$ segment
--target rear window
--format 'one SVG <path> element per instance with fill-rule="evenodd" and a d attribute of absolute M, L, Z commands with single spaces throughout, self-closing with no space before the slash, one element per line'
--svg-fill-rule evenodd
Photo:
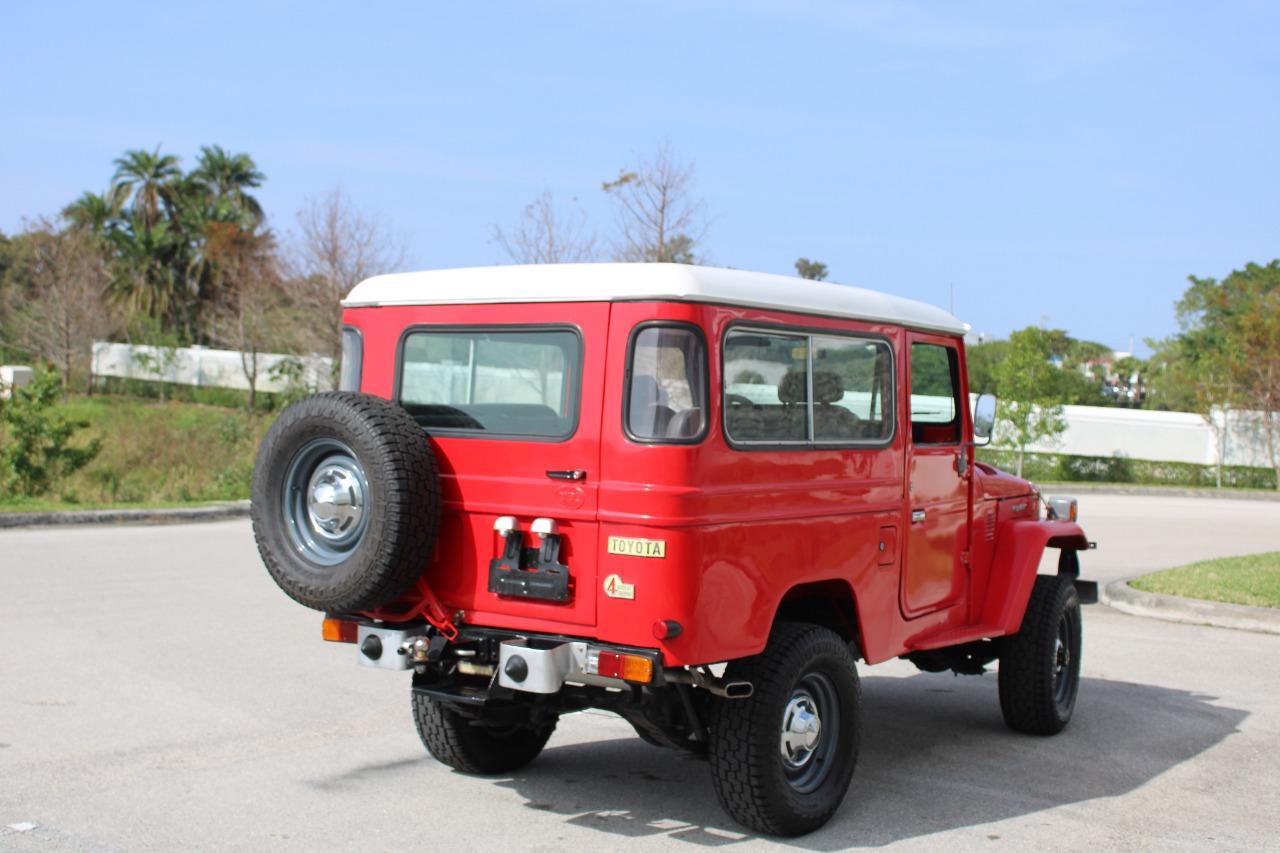
<path fill-rule="evenodd" d="M 399 402 L 424 427 L 433 431 L 446 431 L 492 437 L 567 438 L 576 430 L 580 387 L 581 340 L 573 329 L 415 330 L 406 336 L 402 349 Z"/>

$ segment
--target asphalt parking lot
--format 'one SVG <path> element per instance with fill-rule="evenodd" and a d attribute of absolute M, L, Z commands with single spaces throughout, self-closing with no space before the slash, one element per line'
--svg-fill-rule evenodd
<path fill-rule="evenodd" d="M 919 849 L 1275 849 L 1280 829 L 1280 637 L 1159 622 L 1087 607 L 1083 680 L 1075 720 L 1064 734 L 1047 740 L 1012 734 L 1001 724 L 994 676 L 927 675 L 902 662 L 861 668 L 866 705 L 863 750 L 849 797 L 830 825 L 810 836 L 785 842 L 751 836 L 722 815 L 703 762 L 644 744 L 617 718 L 593 712 L 565 717 L 540 760 L 511 778 L 483 779 L 455 774 L 425 756 L 409 718 L 407 677 L 357 667 L 352 648 L 319 642 L 319 615 L 296 606 L 275 589 L 258 562 L 247 520 L 167 527 L 27 529 L 0 532 L 0 850 L 401 850 L 459 846 L 524 850 L 694 849 L 703 846 L 829 851 L 860 847 Z M 1084 564 L 1085 573 L 1104 581 L 1204 556 L 1280 549 L 1280 503 L 1089 495 L 1081 522 L 1101 546 Z"/>

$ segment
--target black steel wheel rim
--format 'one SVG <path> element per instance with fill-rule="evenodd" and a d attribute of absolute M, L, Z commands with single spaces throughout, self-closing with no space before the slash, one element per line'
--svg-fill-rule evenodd
<path fill-rule="evenodd" d="M 1060 618 L 1055 636 L 1053 656 L 1053 688 L 1055 702 L 1060 709 L 1064 709 L 1070 704 L 1074 689 L 1075 675 L 1075 661 L 1078 651 L 1074 643 L 1075 632 L 1074 627 L 1074 615 L 1071 610 L 1066 610 Z"/>
<path fill-rule="evenodd" d="M 791 789 L 800 794 L 810 794 L 822 786 L 831 775 L 839 754 L 841 722 L 841 705 L 839 693 L 833 681 L 822 672 L 809 672 L 802 677 L 793 689 L 784 710 L 781 729 L 780 756 L 786 782 Z M 815 725 L 807 716 L 816 717 L 817 737 L 807 737 Z"/>

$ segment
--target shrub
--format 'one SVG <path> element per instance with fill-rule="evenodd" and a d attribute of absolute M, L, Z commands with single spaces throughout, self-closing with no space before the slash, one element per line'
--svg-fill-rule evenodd
<path fill-rule="evenodd" d="M 47 494 L 60 479 L 87 465 L 101 450 L 101 439 L 95 438 L 83 447 L 71 447 L 70 443 L 76 432 L 90 425 L 85 421 L 71 420 L 56 410 L 61 397 L 61 382 L 56 372 L 41 370 L 27 387 L 15 390 L 12 397 L 0 411 L 0 420 L 4 433 L 0 449 L 0 473 L 4 478 L 4 487 L 28 498 Z"/>
<path fill-rule="evenodd" d="M 1043 453 L 1028 453 L 1024 461 L 1024 476 L 1033 481 L 1125 483 L 1177 487 L 1215 487 L 1217 482 L 1215 465 L 1135 459 L 1123 456 L 1101 457 Z M 1276 490 L 1276 474 L 1272 469 L 1241 466 L 1223 466 L 1223 487 Z M 1008 470 L 1014 468 L 1016 452 L 983 447 L 978 452 L 978 459 Z"/>

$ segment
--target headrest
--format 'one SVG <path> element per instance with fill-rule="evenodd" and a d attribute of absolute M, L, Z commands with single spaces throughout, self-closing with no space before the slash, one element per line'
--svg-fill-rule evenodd
<path fill-rule="evenodd" d="M 844 395 L 843 383 L 839 375 L 829 371 L 815 371 L 813 383 L 815 402 L 823 404 L 839 401 Z"/>
<path fill-rule="evenodd" d="M 813 387 L 815 402 L 823 404 L 836 402 L 843 397 L 844 391 L 842 382 L 838 374 L 828 371 L 815 371 L 813 377 Z M 787 373 L 778 387 L 778 399 L 785 404 L 804 402 L 807 398 L 806 375 L 804 371 L 795 370 Z"/>
<path fill-rule="evenodd" d="M 792 370 L 787 373 L 779 384 L 777 393 L 780 402 L 788 404 L 807 401 L 807 385 L 806 372 L 802 370 Z"/>

